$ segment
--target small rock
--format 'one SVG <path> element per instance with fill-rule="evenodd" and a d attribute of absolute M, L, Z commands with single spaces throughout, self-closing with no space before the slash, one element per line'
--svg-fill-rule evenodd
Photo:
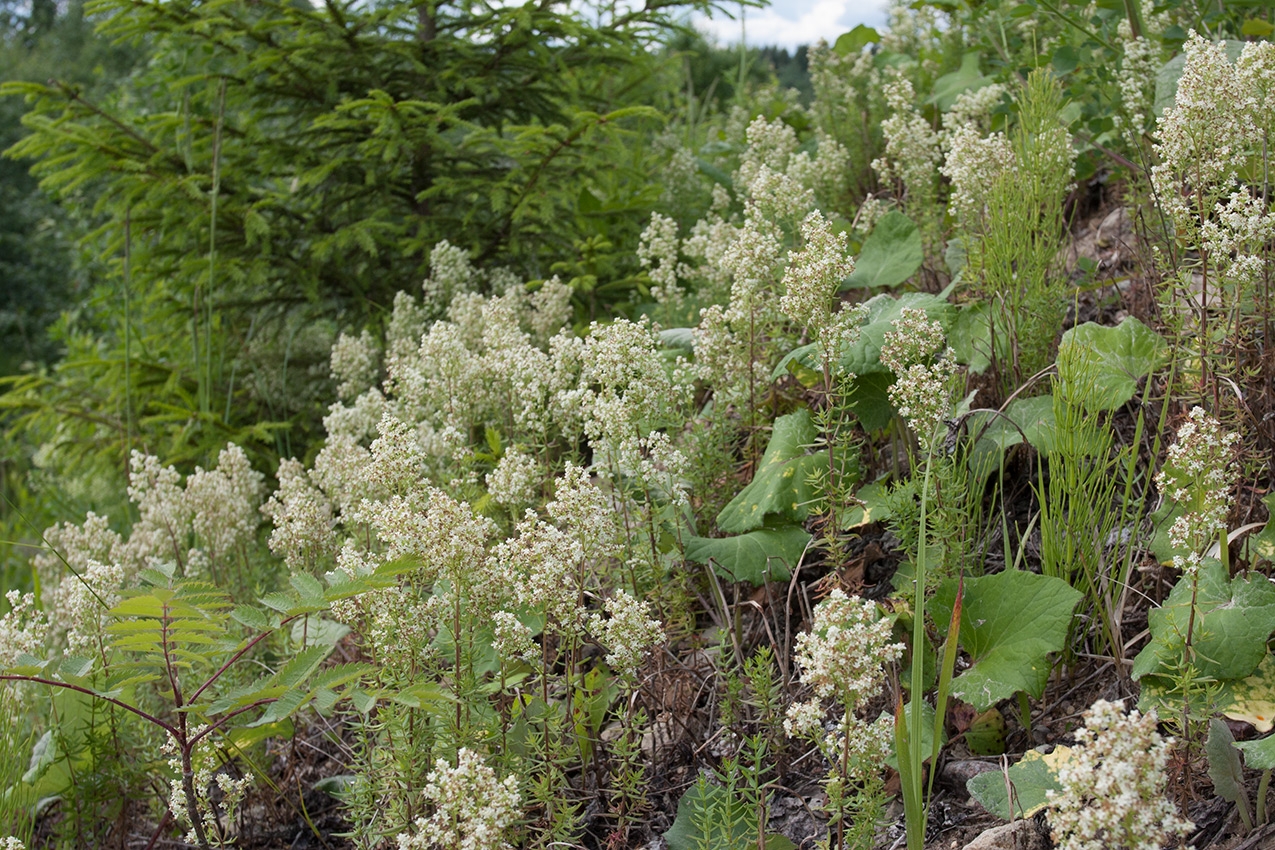
<path fill-rule="evenodd" d="M 1049 846 L 1048 841 L 1034 819 L 1027 819 L 993 828 L 985 831 L 965 846 L 964 850 L 1046 850 Z"/>

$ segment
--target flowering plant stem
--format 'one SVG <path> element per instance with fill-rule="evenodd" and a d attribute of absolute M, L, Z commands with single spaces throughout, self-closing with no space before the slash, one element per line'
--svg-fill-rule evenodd
<path fill-rule="evenodd" d="M 907 745 L 907 771 L 901 770 L 901 780 L 904 786 L 904 799 L 908 850 L 923 850 L 926 818 L 921 789 L 924 756 L 921 730 L 923 725 L 924 655 L 925 628 L 924 621 L 925 590 L 927 579 L 927 543 L 928 497 L 932 469 L 933 449 L 927 455 L 921 495 L 916 566 L 913 634 L 911 660 L 910 717 L 902 727 Z M 902 769 L 905 759 L 901 751 L 898 759 Z M 901 725 L 896 724 L 896 736 Z M 936 723 L 941 721 L 936 712 Z M 935 736 L 935 747 L 939 739 Z"/>

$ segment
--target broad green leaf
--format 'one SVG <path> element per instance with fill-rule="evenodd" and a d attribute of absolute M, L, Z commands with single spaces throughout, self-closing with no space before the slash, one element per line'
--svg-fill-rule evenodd
<path fill-rule="evenodd" d="M 1002 755 L 1006 748 L 1006 722 L 1000 711 L 993 707 L 975 717 L 965 735 L 965 740 L 972 754 L 979 756 Z"/>
<path fill-rule="evenodd" d="M 1000 573 L 966 580 L 960 627 L 960 644 L 971 657 L 971 667 L 952 681 L 952 694 L 982 711 L 1020 690 L 1038 698 L 1042 695 L 1051 667 L 1048 655 L 1063 648 L 1074 608 L 1083 595 L 1060 579 L 1018 570 L 1007 570 Z M 949 622 L 956 591 L 956 582 L 950 579 L 943 582 L 934 598 L 934 616 L 937 623 Z"/>
<path fill-rule="evenodd" d="M 1089 411 L 1112 410 L 1128 402 L 1135 393 L 1138 380 L 1155 370 L 1167 357 L 1168 345 L 1159 334 L 1134 317 L 1128 317 L 1115 327 L 1101 326 L 1091 322 L 1070 329 L 1063 334 L 1060 344 L 1060 359 L 1066 355 L 1065 349 L 1075 346 L 1079 352 L 1086 352 L 1093 362 L 1093 368 L 1079 370 L 1085 375 L 1086 386 L 1073 389 Z"/>
<path fill-rule="evenodd" d="M 273 723 L 250 727 L 232 727 L 225 731 L 221 736 L 236 747 L 242 749 L 250 747 L 267 738 L 277 738 L 286 739 L 292 736 L 294 729 L 292 721 L 286 719 Z"/>
<path fill-rule="evenodd" d="M 893 330 L 894 324 L 906 307 L 924 309 L 929 319 L 940 323 L 946 332 L 955 314 L 955 308 L 941 297 L 927 293 L 905 293 L 894 295 L 884 293 L 867 300 L 867 318 L 861 327 L 858 340 L 847 348 L 842 358 L 842 369 L 859 376 L 877 372 L 889 374 L 888 369 L 880 361 L 881 347 L 886 333 Z"/>
<path fill-rule="evenodd" d="M 1134 660 L 1131 675 L 1135 680 L 1147 677 L 1171 680 L 1184 652 L 1187 629 L 1190 622 L 1195 666 L 1200 676 L 1219 681 L 1244 678 L 1252 674 L 1267 654 L 1266 643 L 1275 627 L 1275 588 L 1265 576 L 1258 574 L 1229 578 L 1223 565 L 1215 559 L 1206 559 L 1198 574 L 1198 591 L 1187 576 L 1180 579 L 1162 606 L 1149 613 L 1150 642 Z M 1194 593 L 1196 601 L 1193 623 L 1191 616 L 1191 601 Z"/>
<path fill-rule="evenodd" d="M 1245 550 L 1250 561 L 1256 562 L 1261 559 L 1269 561 L 1275 561 L 1275 493 L 1270 493 L 1262 500 L 1268 511 L 1268 522 L 1262 530 L 1247 537 L 1245 543 Z"/>
<path fill-rule="evenodd" d="M 901 212 L 892 210 L 881 217 L 866 240 L 856 261 L 854 271 L 840 288 L 889 289 L 904 283 L 920 268 L 924 260 L 924 251 L 922 237 L 915 223 Z"/>
<path fill-rule="evenodd" d="M 852 29 L 840 35 L 836 40 L 832 49 L 841 57 L 845 57 L 859 54 L 867 44 L 880 42 L 880 36 L 877 30 L 860 23 Z"/>
<path fill-rule="evenodd" d="M 838 519 L 838 527 L 843 530 L 849 530 L 889 519 L 893 514 L 890 506 L 889 489 L 886 484 L 874 482 L 863 486 L 856 491 L 855 497 L 862 504 L 857 504 L 842 512 Z"/>
<path fill-rule="evenodd" d="M 977 374 L 985 372 L 991 363 L 992 339 L 991 327 L 988 320 L 989 303 L 984 300 L 963 305 L 957 310 L 948 333 L 948 344 L 952 348 L 958 362 L 967 364 L 970 372 Z"/>
<path fill-rule="evenodd" d="M 1004 820 L 1030 817 L 1045 808 L 1048 802 L 1047 793 L 1050 789 L 1061 793 L 1062 787 L 1058 780 L 1058 771 L 1071 758 L 1072 748 L 1060 745 L 1047 755 L 1031 749 L 1014 765 L 1007 769 L 1008 783 L 1013 791 L 1013 806 L 1010 805 L 1010 794 L 1005 774 L 998 770 L 981 773 L 967 781 L 966 789 L 987 811 Z"/>
<path fill-rule="evenodd" d="M 980 55 L 974 51 L 963 55 L 961 65 L 959 69 L 938 78 L 934 83 L 931 97 L 925 102 L 937 106 L 940 111 L 945 112 L 951 108 L 959 95 L 967 91 L 980 89 L 994 82 L 992 77 L 984 76 L 979 69 Z"/>
<path fill-rule="evenodd" d="M 799 560 L 812 536 L 801 527 L 794 525 L 781 528 L 766 528 L 726 538 L 688 537 L 686 543 L 686 558 L 696 563 L 711 564 L 719 576 L 731 581 L 746 581 L 758 587 L 769 580 L 785 580 L 791 576 L 790 570 Z"/>
<path fill-rule="evenodd" d="M 888 395 L 888 390 L 894 380 L 893 375 L 887 372 L 875 372 L 857 376 L 851 389 L 847 405 L 854 413 L 865 430 L 870 431 L 878 431 L 887 427 L 894 416 L 894 410 Z"/>
<path fill-rule="evenodd" d="M 818 435 L 809 410 L 803 409 L 775 420 L 772 435 L 752 481 L 724 507 L 717 517 L 717 527 L 729 533 L 741 533 L 762 527 L 771 514 L 794 520 L 804 519 L 809 513 L 809 503 L 817 496 L 809 481 L 811 471 L 828 462 L 826 454 L 808 454 Z"/>
<path fill-rule="evenodd" d="M 1234 746 L 1243 753 L 1246 766 L 1251 769 L 1266 770 L 1275 768 L 1275 735 L 1269 735 L 1256 741 L 1237 742 Z"/>

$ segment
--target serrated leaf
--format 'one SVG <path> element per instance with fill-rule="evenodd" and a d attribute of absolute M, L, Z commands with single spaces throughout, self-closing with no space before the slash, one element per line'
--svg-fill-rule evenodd
<path fill-rule="evenodd" d="M 231 618 L 243 625 L 256 631 L 269 631 L 272 627 L 271 619 L 262 611 L 254 606 L 238 605 L 230 614 Z"/>
<path fill-rule="evenodd" d="M 696 563 L 711 565 L 720 576 L 730 581 L 746 581 L 758 587 L 768 580 L 787 580 L 791 574 L 791 567 L 797 563 L 812 537 L 802 527 L 794 525 L 775 529 L 760 529 L 740 535 L 716 539 L 690 536 L 686 540 L 686 558 Z"/>
<path fill-rule="evenodd" d="M 1010 806 L 1010 793 L 1006 783 L 1006 775 L 1000 771 L 988 771 L 972 777 L 966 784 L 966 789 L 987 811 L 1004 820 L 1030 817 L 1044 809 L 1048 803 L 1047 791 L 1061 792 L 1062 788 L 1058 780 L 1058 771 L 1072 756 L 1072 748 L 1060 746 L 1047 755 L 1031 749 L 1007 772 L 1014 797 L 1014 806 Z"/>
<path fill-rule="evenodd" d="M 1171 680 L 1184 652 L 1185 637 L 1190 622 L 1195 667 L 1200 676 L 1218 681 L 1241 679 L 1253 674 L 1267 653 L 1266 643 L 1275 627 L 1275 588 L 1265 576 L 1258 574 L 1229 578 L 1223 565 L 1215 559 L 1206 559 L 1198 573 L 1198 591 L 1187 576 L 1179 580 L 1161 607 L 1152 610 L 1148 616 L 1151 640 L 1135 659 L 1131 672 L 1132 678 L 1155 677 Z M 1194 621 L 1191 616 L 1192 596 L 1196 599 Z"/>
<path fill-rule="evenodd" d="M 817 432 L 808 409 L 803 409 L 775 420 L 771 437 L 752 481 L 724 507 L 717 517 L 717 526 L 728 533 L 741 533 L 760 528 L 764 525 L 768 516 L 776 515 L 794 520 L 804 519 L 809 513 L 810 504 L 817 494 L 809 479 L 811 471 L 827 463 L 827 454 L 813 455 L 808 452 L 817 439 Z"/>
<path fill-rule="evenodd" d="M 331 648 L 321 646 L 304 649 L 287 662 L 274 676 L 272 684 L 288 688 L 298 688 L 318 667 L 331 652 Z"/>
<path fill-rule="evenodd" d="M 911 278 L 925 261 L 922 236 L 915 223 L 903 213 L 892 210 L 880 218 L 867 238 L 855 263 L 854 271 L 841 286 L 842 290 L 851 288 L 884 289 L 896 287 Z"/>
<path fill-rule="evenodd" d="M 299 594 L 301 603 L 307 605 L 316 603 L 324 598 L 324 589 L 322 584 L 313 576 L 306 573 L 293 574 L 289 579 L 289 583 Z"/>
<path fill-rule="evenodd" d="M 971 657 L 971 666 L 952 682 L 951 693 L 982 711 L 1021 690 L 1038 698 L 1042 695 L 1051 667 L 1049 654 L 1063 649 L 1073 611 L 1083 595 L 1061 579 L 1018 570 L 1007 570 L 1000 573 L 965 580 L 960 627 L 960 644 Z M 934 598 L 934 621 L 942 623 L 949 621 L 955 598 L 956 582 L 949 579 L 943 582 Z"/>
<path fill-rule="evenodd" d="M 1092 362 L 1092 368 L 1075 370 L 1086 380 L 1085 386 L 1069 388 L 1090 412 L 1112 410 L 1128 402 L 1136 391 L 1138 381 L 1163 363 L 1168 353 L 1168 346 L 1163 337 L 1134 317 L 1128 317 L 1115 327 L 1101 326 L 1091 322 L 1067 330 L 1061 338 L 1059 358 L 1067 356 L 1065 349 L 1074 347 L 1079 356 L 1087 356 Z"/>

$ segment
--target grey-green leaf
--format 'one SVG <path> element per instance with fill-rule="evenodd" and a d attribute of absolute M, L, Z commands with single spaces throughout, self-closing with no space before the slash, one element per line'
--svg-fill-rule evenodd
<path fill-rule="evenodd" d="M 1087 323 L 1070 329 L 1063 334 L 1060 344 L 1060 359 L 1066 355 L 1065 349 L 1074 345 L 1092 359 L 1092 368 L 1079 370 L 1085 376 L 1086 386 L 1074 389 L 1090 411 L 1112 410 L 1124 404 L 1135 394 L 1138 380 L 1158 367 L 1168 354 L 1168 345 L 1158 333 L 1135 318 L 1129 317 L 1116 326 L 1110 327 Z"/>
<path fill-rule="evenodd" d="M 893 288 L 905 282 L 920 268 L 924 260 L 924 251 L 922 237 L 915 223 L 901 212 L 892 210 L 881 217 L 866 240 L 856 261 L 854 271 L 843 284 L 842 289 L 856 288 L 879 289 Z"/>
<path fill-rule="evenodd" d="M 1048 655 L 1063 648 L 1074 608 L 1083 595 L 1061 579 L 1017 570 L 1007 570 L 1000 573 L 966 580 L 960 627 L 960 644 L 972 658 L 972 666 L 952 682 L 952 694 L 983 710 L 1020 690 L 1037 697 L 1042 695 L 1051 667 Z M 947 579 L 935 595 L 934 617 L 937 623 L 949 622 L 955 597 L 956 583 Z"/>
<path fill-rule="evenodd" d="M 740 535 L 718 539 L 697 537 L 689 537 L 686 542 L 686 557 L 693 562 L 711 565 L 719 576 L 731 581 L 747 581 L 758 587 L 768 580 L 785 580 L 791 576 L 791 569 L 799 560 L 812 536 L 799 526 L 793 525 L 775 529 L 760 529 Z"/>

